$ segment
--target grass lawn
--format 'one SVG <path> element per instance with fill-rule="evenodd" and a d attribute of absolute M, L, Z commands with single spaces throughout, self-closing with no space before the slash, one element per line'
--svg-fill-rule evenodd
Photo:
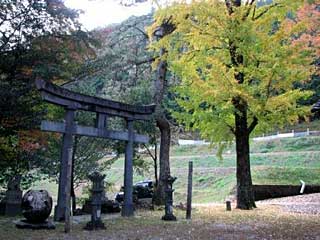
<path fill-rule="evenodd" d="M 279 207 L 270 205 L 262 205 L 253 211 L 234 210 L 230 212 L 226 212 L 223 205 L 218 205 L 207 207 L 198 207 L 192 211 L 192 220 L 185 220 L 185 212 L 180 210 L 175 210 L 174 213 L 178 218 L 178 222 L 165 222 L 160 220 L 164 211 L 137 211 L 134 218 L 126 218 L 118 217 L 111 219 L 103 220 L 107 229 L 93 232 L 89 232 L 82 229 L 86 222 L 74 223 L 70 234 L 63 234 L 63 224 L 58 224 L 56 230 L 24 230 L 16 229 L 10 218 L 0 218 L 0 233 L 1 239 L 30 240 L 58 240 L 62 239 L 71 240 L 91 240 L 100 239 L 117 240 L 121 239 L 126 240 L 177 240 L 200 239 L 204 240 L 211 239 L 304 239 L 317 239 L 320 235 L 320 222 L 319 216 L 287 213 L 282 211 Z"/>
<path fill-rule="evenodd" d="M 118 217 L 105 219 L 106 230 L 91 232 L 82 230 L 87 220 L 74 223 L 72 233 L 67 235 L 63 233 L 63 224 L 58 224 L 56 230 L 48 231 L 33 231 L 16 229 L 13 223 L 13 219 L 0 217 L 0 239 L 34 240 L 83 239 L 115 239 L 138 240 L 146 239 L 150 240 L 227 239 L 320 239 L 320 215 L 310 215 L 284 212 L 279 206 L 267 204 L 259 204 L 257 209 L 250 211 L 235 210 L 226 213 L 224 205 L 209 205 L 205 203 L 222 202 L 231 195 L 235 193 L 235 154 L 232 146 L 228 149 L 222 161 L 213 156 L 216 150 L 206 146 L 181 146 L 172 148 L 171 157 L 171 175 L 179 177 L 174 185 L 175 190 L 174 197 L 176 204 L 186 201 L 187 183 L 187 173 L 188 161 L 192 160 L 194 164 L 193 187 L 193 203 L 201 203 L 202 205 L 193 210 L 193 217 L 192 221 L 185 220 L 185 212 L 176 209 L 175 213 L 178 218 L 178 222 L 164 222 L 160 220 L 164 211 L 137 211 L 135 217 L 130 219 Z M 300 178 L 308 184 L 320 184 L 320 152 L 317 148 L 320 144 L 320 137 L 311 137 L 307 138 L 294 138 L 277 140 L 265 142 L 251 142 L 251 161 L 252 175 L 254 184 L 291 184 L 300 185 Z M 107 172 L 107 181 L 115 183 L 113 191 L 117 191 L 123 182 L 123 159 L 119 159 Z M 34 188 L 41 188 L 48 189 L 55 198 L 57 187 L 53 182 L 38 182 Z M 153 177 L 152 167 L 144 175 L 134 174 L 134 181 Z M 108 195 L 113 198 L 113 193 Z"/>
<path fill-rule="evenodd" d="M 300 179 L 309 184 L 320 184 L 320 137 L 301 137 L 299 138 L 289 138 L 260 142 L 251 142 L 251 165 L 253 181 L 254 184 L 287 184 L 300 185 Z M 234 146 L 229 146 L 224 153 L 223 160 L 219 160 L 215 155 L 216 149 L 206 145 L 204 146 L 173 146 L 171 150 L 171 155 L 170 162 L 172 175 L 178 178 L 174 184 L 175 192 L 174 199 L 176 203 L 186 202 L 188 162 L 192 160 L 194 168 L 193 183 L 193 202 L 198 203 L 222 202 L 231 195 L 235 193 L 235 184 L 236 186 L 235 171 L 236 160 Z M 123 183 L 123 172 L 124 160 L 121 158 L 112 165 L 111 169 L 105 171 L 107 181 L 114 184 L 113 188 L 107 190 L 108 196 L 113 199 L 114 193 L 118 191 Z M 134 174 L 134 182 L 146 179 L 153 179 L 153 175 L 152 160 L 147 157 L 145 158 L 150 164 L 150 169 L 141 175 L 136 172 Z M 57 187 L 55 183 L 43 181 L 35 184 L 34 188 L 38 188 L 48 189 L 55 199 L 56 197 Z"/>

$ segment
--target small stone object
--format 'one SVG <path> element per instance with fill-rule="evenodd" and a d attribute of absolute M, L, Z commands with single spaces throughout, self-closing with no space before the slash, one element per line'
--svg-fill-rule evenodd
<path fill-rule="evenodd" d="M 91 200 L 92 210 L 91 221 L 87 223 L 87 225 L 83 228 L 86 230 L 90 230 L 105 229 L 104 223 L 101 220 L 101 207 L 103 198 L 104 186 L 104 181 L 105 175 L 102 175 L 98 172 L 96 171 L 94 172 L 88 176 L 89 178 L 92 182 L 92 187 L 91 191 L 92 195 Z"/>
<path fill-rule="evenodd" d="M 231 202 L 232 201 L 228 200 L 226 202 L 226 211 L 231 211 Z"/>
<path fill-rule="evenodd" d="M 55 229 L 55 225 L 51 221 L 47 220 L 50 215 L 52 208 L 52 198 L 46 190 L 30 190 L 25 193 L 22 199 L 22 214 L 26 219 L 21 220 L 15 222 L 17 228 L 38 229 Z"/>
<path fill-rule="evenodd" d="M 177 220 L 175 216 L 173 214 L 173 194 L 174 190 L 172 187 L 172 186 L 174 182 L 177 178 L 175 177 L 169 176 L 167 180 L 166 188 L 165 193 L 166 193 L 165 206 L 165 214 L 162 218 L 162 220 L 167 221 L 175 221 Z"/>
<path fill-rule="evenodd" d="M 52 209 L 52 199 L 48 192 L 45 190 L 30 190 L 24 194 L 22 201 L 22 212 L 23 216 L 27 219 L 28 222 L 33 223 L 42 223 L 46 221 L 50 214 Z"/>

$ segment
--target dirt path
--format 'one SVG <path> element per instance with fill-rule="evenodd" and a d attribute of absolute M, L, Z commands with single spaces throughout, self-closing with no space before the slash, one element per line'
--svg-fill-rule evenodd
<path fill-rule="evenodd" d="M 316 215 L 320 217 L 320 193 L 316 193 L 314 194 L 309 194 L 294 196 L 278 198 L 256 201 L 257 207 L 263 206 L 264 207 L 269 205 L 273 206 L 277 206 L 281 208 L 282 210 L 286 212 L 297 213 L 305 214 Z M 216 203 L 195 203 L 191 206 L 196 207 L 224 207 L 225 205 L 224 204 Z M 232 208 L 235 208 L 236 206 L 235 202 L 232 203 Z"/>
<path fill-rule="evenodd" d="M 283 210 L 289 212 L 307 214 L 311 214 L 320 216 L 320 193 L 316 193 L 314 194 L 310 194 L 302 195 L 287 197 L 271 199 L 259 201 L 258 200 L 257 204 L 274 205 L 280 206 Z"/>

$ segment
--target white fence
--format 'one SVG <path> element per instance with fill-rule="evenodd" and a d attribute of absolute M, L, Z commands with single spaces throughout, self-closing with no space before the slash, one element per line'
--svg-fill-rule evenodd
<path fill-rule="evenodd" d="M 309 129 L 306 130 L 308 131 L 302 132 L 296 132 L 293 130 L 289 133 L 278 133 L 274 135 L 272 135 L 257 137 L 253 138 L 253 141 L 264 141 L 276 139 L 285 138 L 297 137 L 310 136 L 320 136 L 320 131 L 309 131 Z M 209 143 L 203 140 L 191 140 L 179 139 L 178 142 L 179 145 L 208 145 Z"/>
<path fill-rule="evenodd" d="M 209 143 L 203 140 L 189 140 L 179 139 L 178 142 L 179 145 L 208 145 Z"/>
<path fill-rule="evenodd" d="M 275 135 L 265 136 L 253 138 L 254 141 L 263 141 L 275 139 L 284 138 L 296 137 L 311 136 L 318 136 L 320 135 L 320 131 L 309 131 L 309 129 L 306 130 L 308 131 L 302 132 L 296 132 L 293 130 L 289 133 L 278 133 Z"/>

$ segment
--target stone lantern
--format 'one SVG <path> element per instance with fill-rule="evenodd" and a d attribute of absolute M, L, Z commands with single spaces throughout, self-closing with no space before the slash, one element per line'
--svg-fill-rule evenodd
<path fill-rule="evenodd" d="M 175 216 L 173 214 L 173 194 L 174 190 L 172 187 L 172 186 L 174 182 L 177 178 L 169 175 L 166 182 L 165 197 L 165 214 L 162 218 L 162 220 L 169 221 L 175 221 L 177 220 Z"/>
<path fill-rule="evenodd" d="M 104 181 L 105 175 L 100 174 L 100 173 L 96 171 L 91 174 L 88 177 L 92 182 L 91 197 L 92 213 L 90 222 L 88 222 L 84 229 L 89 230 L 105 229 L 104 223 L 101 220 L 101 207 L 103 198 L 104 186 Z"/>

